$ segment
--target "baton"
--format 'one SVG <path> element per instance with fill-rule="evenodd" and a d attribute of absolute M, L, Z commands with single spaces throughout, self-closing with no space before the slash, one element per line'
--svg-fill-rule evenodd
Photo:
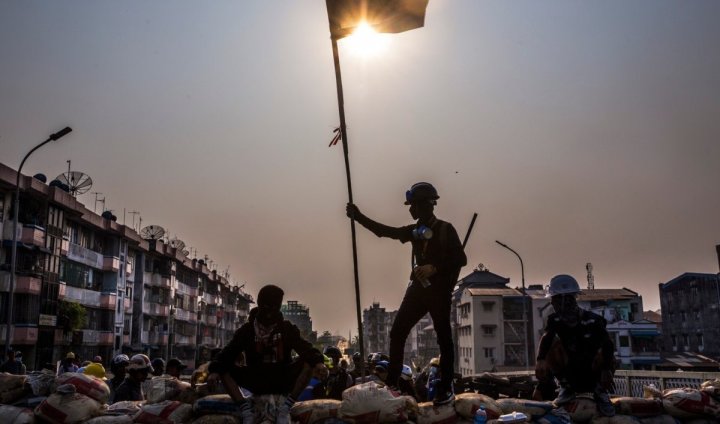
<path fill-rule="evenodd" d="M 466 246 L 468 241 L 476 219 L 478 214 L 474 213 L 470 224 L 466 234 L 462 245 L 464 250 Z"/>

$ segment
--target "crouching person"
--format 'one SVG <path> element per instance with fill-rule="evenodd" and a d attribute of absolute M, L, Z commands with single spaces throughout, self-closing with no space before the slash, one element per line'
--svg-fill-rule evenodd
<path fill-rule="evenodd" d="M 555 400 L 556 404 L 561 405 L 574 399 L 576 393 L 587 392 L 593 393 L 599 411 L 606 416 L 613 416 L 615 412 L 608 393 L 612 388 L 615 365 L 614 346 L 606 329 L 606 322 L 603 317 L 580 308 L 575 297 L 580 291 L 577 281 L 569 275 L 559 275 L 552 278 L 548 291 L 554 311 L 548 318 L 545 330 L 540 340 L 535 372 L 539 382 L 533 397 L 537 400 L 554 398 L 556 378 L 560 385 L 559 394 Z"/>
<path fill-rule="evenodd" d="M 254 414 L 252 400 L 244 396 L 239 387 L 246 389 L 256 395 L 274 394 L 286 396 L 286 401 L 278 410 L 276 423 L 285 424 L 289 423 L 289 410 L 311 378 L 313 368 L 324 360 L 323 355 L 308 342 L 301 337 L 299 330 L 295 325 L 285 319 L 280 311 L 284 293 L 282 289 L 273 285 L 266 285 L 258 292 L 257 307 L 251 310 L 248 321 L 236 331 L 231 341 L 209 365 L 209 384 L 220 379 L 231 398 L 241 405 L 243 424 L 253 424 Z M 238 366 L 235 362 L 244 354 L 244 366 Z M 294 362 L 291 355 L 294 350 L 298 357 Z"/>

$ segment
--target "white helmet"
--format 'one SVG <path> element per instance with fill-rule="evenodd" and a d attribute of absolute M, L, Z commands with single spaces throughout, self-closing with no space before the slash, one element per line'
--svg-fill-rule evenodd
<path fill-rule="evenodd" d="M 548 287 L 546 297 L 552 297 L 557 295 L 568 294 L 575 294 L 580 292 L 580 288 L 578 283 L 572 276 L 564 274 L 556 275 L 556 276 L 552 278 Z"/>

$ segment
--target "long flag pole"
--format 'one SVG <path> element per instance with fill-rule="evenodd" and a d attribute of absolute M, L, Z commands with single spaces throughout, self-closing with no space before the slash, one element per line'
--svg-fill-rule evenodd
<path fill-rule="evenodd" d="M 337 40 L 335 36 L 331 36 L 334 63 L 338 102 L 338 107 L 340 123 L 340 131 L 343 149 L 346 172 L 348 195 L 349 202 L 353 204 L 353 199 L 348 147 L 348 141 L 345 117 L 343 89 L 342 83 Z M 360 376 L 364 379 L 364 360 L 365 356 L 363 330 L 361 311 L 359 275 L 358 271 L 357 248 L 355 224 L 354 217 L 351 217 L 351 232 L 355 291 L 359 349 L 362 360 L 354 366 L 359 366 Z"/>

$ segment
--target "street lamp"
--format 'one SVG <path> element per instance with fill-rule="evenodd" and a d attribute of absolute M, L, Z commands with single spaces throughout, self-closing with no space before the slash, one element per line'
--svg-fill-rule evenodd
<path fill-rule="evenodd" d="M 13 237 L 11 251 L 11 260 L 10 283 L 8 294 L 7 309 L 6 330 L 5 357 L 7 357 L 11 346 L 11 325 L 13 309 L 13 301 L 16 276 L 17 252 L 17 231 L 19 215 L 19 206 L 20 182 L 21 172 L 24 164 L 31 154 L 50 141 L 55 141 L 63 137 L 72 131 L 71 127 L 66 127 L 61 130 L 51 135 L 44 141 L 36 146 L 25 155 L 16 173 L 15 197 L 14 202 L 13 231 Z"/>
<path fill-rule="evenodd" d="M 523 306 L 522 310 L 523 316 L 523 325 L 525 344 L 525 363 L 526 371 L 530 370 L 529 369 L 529 351 L 528 332 L 527 325 L 528 327 L 527 312 L 527 305 L 525 285 L 524 266 L 523 261 L 520 255 L 514 250 L 507 245 L 501 242 L 496 240 L 496 243 L 500 245 L 510 251 L 516 255 L 520 262 L 521 268 L 522 291 L 523 299 Z"/>

